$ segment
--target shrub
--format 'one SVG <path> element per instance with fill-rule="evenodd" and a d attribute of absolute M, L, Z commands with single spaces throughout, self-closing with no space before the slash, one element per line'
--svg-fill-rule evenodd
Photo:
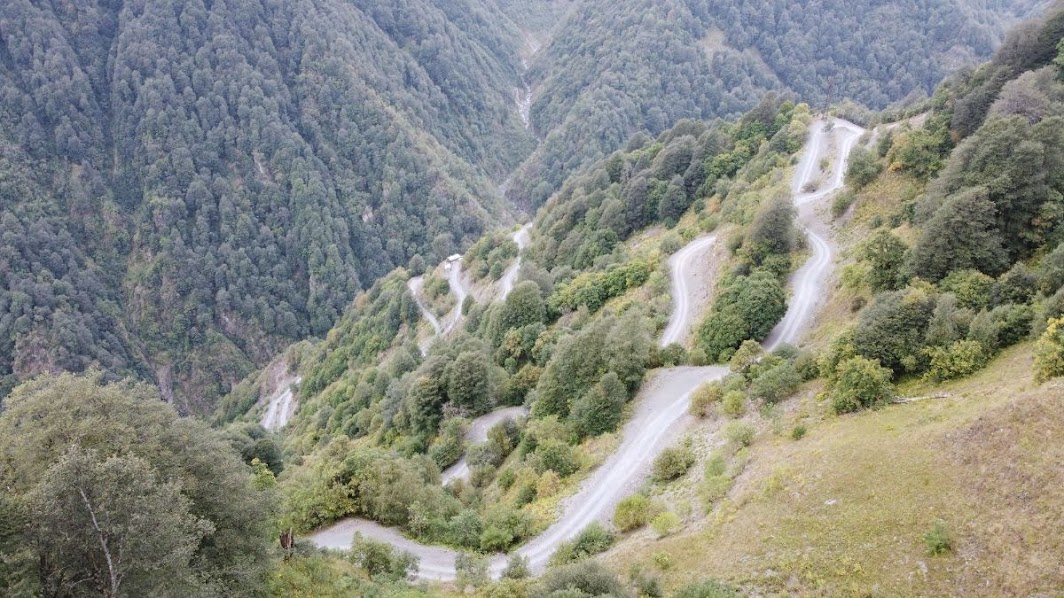
<path fill-rule="evenodd" d="M 792 430 L 791 435 L 792 439 L 797 441 L 803 438 L 807 433 L 807 429 L 805 425 L 801 424 L 797 424 Z"/>
<path fill-rule="evenodd" d="M 624 585 L 615 574 L 596 561 L 586 561 L 580 563 L 553 568 L 544 575 L 540 583 L 540 594 L 548 596 L 557 591 L 568 591 L 570 596 L 627 596 L 628 592 Z"/>
<path fill-rule="evenodd" d="M 968 269 L 969 270 L 959 270 L 952 272 L 938 284 L 944 292 L 953 292 L 961 306 L 976 310 L 986 307 L 990 302 L 995 283 L 994 279 L 980 271 Z"/>
<path fill-rule="evenodd" d="M 559 475 L 555 471 L 547 469 L 540 477 L 536 484 L 536 493 L 537 497 L 544 498 L 554 495 L 558 490 L 560 483 Z"/>
<path fill-rule="evenodd" d="M 834 219 L 838 219 L 844 215 L 857 198 L 853 192 L 848 190 L 844 190 L 834 195 L 831 205 L 831 214 Z"/>
<path fill-rule="evenodd" d="M 1045 332 L 1035 344 L 1035 370 L 1036 380 L 1043 382 L 1051 378 L 1064 375 L 1064 318 L 1050 320 Z"/>
<path fill-rule="evenodd" d="M 715 580 L 704 580 L 685 587 L 675 594 L 673 598 L 740 598 L 741 594 L 738 590 L 724 584 Z"/>
<path fill-rule="evenodd" d="M 784 361 L 765 370 L 757 375 L 752 382 L 750 388 L 750 393 L 753 398 L 765 401 L 769 403 L 775 403 L 793 394 L 798 388 L 802 380 L 792 361 Z"/>
<path fill-rule="evenodd" d="M 615 540 L 615 536 L 601 524 L 596 522 L 591 524 L 583 530 L 571 541 L 561 543 L 549 560 L 551 565 L 561 565 L 583 560 L 606 551 L 612 546 Z"/>
<path fill-rule="evenodd" d="M 850 153 L 848 166 L 845 175 L 845 182 L 856 190 L 860 190 L 873 181 L 883 171 L 883 165 L 878 161 L 876 153 L 857 145 Z"/>
<path fill-rule="evenodd" d="M 935 347 L 927 349 L 931 362 L 926 376 L 931 380 L 940 381 L 963 377 L 972 374 L 985 366 L 987 358 L 983 345 L 975 341 L 966 340 L 957 342 L 945 348 Z"/>
<path fill-rule="evenodd" d="M 524 579 L 530 577 L 531 573 L 529 559 L 520 555 L 515 553 L 509 557 L 506 567 L 502 570 L 502 577 L 505 579 Z"/>
<path fill-rule="evenodd" d="M 562 477 L 566 477 L 576 472 L 579 466 L 572 447 L 565 442 L 552 438 L 548 438 L 540 443 L 536 450 L 536 454 L 541 460 L 543 467 L 553 471 Z"/>
<path fill-rule="evenodd" d="M 927 549 L 928 554 L 931 556 L 941 555 L 952 551 L 952 544 L 948 528 L 945 522 L 941 519 L 935 521 L 931 529 L 925 534 L 924 539 Z"/>
<path fill-rule="evenodd" d="M 879 365 L 878 361 L 871 360 L 861 357 L 853 357 L 839 364 L 837 381 L 831 393 L 832 409 L 837 413 L 851 412 L 888 402 L 895 397 L 891 383 L 891 371 Z"/>
<path fill-rule="evenodd" d="M 907 258 L 907 247 L 898 237 L 886 230 L 878 230 L 869 237 L 862 245 L 860 249 L 860 257 L 870 266 L 867 272 L 867 281 L 874 291 L 893 290 L 903 283 L 903 276 L 902 271 Z"/>
<path fill-rule="evenodd" d="M 664 571 L 670 569 L 672 565 L 671 555 L 666 551 L 656 551 L 652 557 L 657 567 Z"/>
<path fill-rule="evenodd" d="M 691 397 L 689 408 L 690 413 L 698 417 L 705 417 L 709 415 L 709 410 L 712 405 L 720 402 L 723 396 L 723 388 L 719 381 L 715 381 L 703 385 L 694 391 Z"/>
<path fill-rule="evenodd" d="M 611 371 L 606 373 L 599 382 L 594 385 L 574 404 L 570 417 L 576 424 L 577 431 L 584 436 L 595 436 L 615 430 L 621 419 L 624 405 L 627 399 L 627 391 L 617 374 Z"/>
<path fill-rule="evenodd" d="M 360 534 L 356 532 L 348 557 L 355 565 L 363 569 L 371 577 L 381 577 L 394 580 L 412 579 L 418 569 L 418 559 L 409 553 L 398 551 L 386 543 L 365 538 Z"/>
<path fill-rule="evenodd" d="M 695 457 L 693 451 L 687 443 L 680 446 L 667 448 L 654 460 L 652 476 L 656 482 L 667 482 L 678 478 L 686 474 L 695 461 Z"/>
<path fill-rule="evenodd" d="M 673 343 L 661 349 L 658 353 L 658 359 L 662 366 L 671 367 L 685 363 L 688 359 L 688 355 L 686 349 L 681 345 L 677 343 Z"/>
<path fill-rule="evenodd" d="M 731 418 L 737 418 L 742 416 L 745 412 L 746 395 L 741 391 L 737 390 L 733 390 L 725 393 L 721 401 L 721 410 L 724 415 Z"/>
<path fill-rule="evenodd" d="M 670 535 L 679 529 L 681 521 L 678 515 L 670 511 L 665 511 L 656 516 L 651 522 L 651 527 L 657 536 L 660 538 Z"/>
<path fill-rule="evenodd" d="M 455 567 L 457 575 L 457 585 L 462 588 L 470 585 L 476 588 L 486 584 L 490 580 L 488 570 L 489 564 L 487 558 L 472 553 L 460 552 L 455 559 Z"/>
<path fill-rule="evenodd" d="M 616 508 L 613 518 L 614 525 L 622 532 L 628 532 L 646 525 L 650 518 L 651 504 L 650 499 L 642 495 L 636 494 L 622 499 Z"/>
<path fill-rule="evenodd" d="M 743 341 L 737 350 L 730 359 L 729 364 L 732 370 L 736 372 L 745 373 L 756 363 L 763 353 L 763 347 L 756 341 L 748 339 Z"/>
<path fill-rule="evenodd" d="M 729 441 L 739 447 L 746 447 L 752 444 L 755 434 L 755 429 L 751 425 L 741 422 L 734 421 L 728 423 L 724 430 L 725 436 Z"/>

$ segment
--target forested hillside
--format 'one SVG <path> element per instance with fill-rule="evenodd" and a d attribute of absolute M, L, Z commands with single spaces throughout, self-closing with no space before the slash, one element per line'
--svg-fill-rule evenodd
<path fill-rule="evenodd" d="M 815 2 L 703 0 L 585 0 L 575 3 L 534 62 L 528 78 L 533 87 L 532 125 L 544 142 L 518 172 L 509 197 L 535 207 L 547 199 L 563 180 L 581 167 L 612 152 L 637 131 L 647 129 L 655 136 L 682 118 L 734 117 L 751 108 L 766 91 L 789 91 L 815 107 L 848 99 L 879 109 L 914 92 L 929 93 L 946 74 L 962 66 L 975 64 L 991 54 L 1011 20 L 1036 8 L 1039 3 L 1029 0 L 987 3 L 956 0 L 924 2 L 840 1 Z"/>
<path fill-rule="evenodd" d="M 698 1 L 488 0 L 373 2 L 368 0 L 55 2 L 15 0 L 0 5 L 0 275 L 0 394 L 36 373 L 100 368 L 110 375 L 152 379 L 183 412 L 206 410 L 238 380 L 295 340 L 322 335 L 332 327 L 354 297 L 397 266 L 426 262 L 469 248 L 485 231 L 546 200 L 568 176 L 615 151 L 640 129 L 656 136 L 680 119 L 740 115 L 773 89 L 819 105 L 847 97 L 876 107 L 932 85 L 946 71 L 991 52 L 1006 21 L 1033 7 L 1030 0 L 999 1 L 988 5 L 949 0 L 902 6 L 892 3 L 767 4 Z"/>
<path fill-rule="evenodd" d="M 531 148 L 532 140 L 512 106 L 519 35 L 497 9 L 485 2 L 408 2 L 396 6 L 367 2 L 52 2 L 17 0 L 0 5 L 0 264 L 0 389 L 40 372 L 100 367 L 112 374 L 151 377 L 185 410 L 196 410 L 290 341 L 326 332 L 359 289 L 418 254 L 431 261 L 467 245 L 506 213 L 488 180 L 506 174 Z"/>

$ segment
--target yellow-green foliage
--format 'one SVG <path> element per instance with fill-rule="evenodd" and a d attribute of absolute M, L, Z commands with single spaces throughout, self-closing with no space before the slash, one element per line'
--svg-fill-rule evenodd
<path fill-rule="evenodd" d="M 613 518 L 613 523 L 620 531 L 625 532 L 633 530 L 646 525 L 650 518 L 651 512 L 651 502 L 649 498 L 643 495 L 637 494 L 622 499 L 616 508 Z"/>
<path fill-rule="evenodd" d="M 1044 381 L 1054 377 L 1064 375 L 1064 318 L 1058 318 L 1049 321 L 1046 331 L 1037 342 L 1035 348 L 1035 370 L 1036 378 L 1040 381 Z"/>
<path fill-rule="evenodd" d="M 699 417 L 705 417 L 709 415 L 709 411 L 712 405 L 719 403 L 723 397 L 723 388 L 719 381 L 715 381 L 701 386 L 695 390 L 691 397 L 689 408 L 690 413 Z"/>

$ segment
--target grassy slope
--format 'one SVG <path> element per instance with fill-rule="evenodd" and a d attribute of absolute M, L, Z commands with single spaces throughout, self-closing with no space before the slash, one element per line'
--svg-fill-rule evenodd
<path fill-rule="evenodd" d="M 652 568 L 655 552 L 668 552 L 672 565 L 663 577 L 672 586 L 707 575 L 738 583 L 751 590 L 787 593 L 897 595 L 1025 595 L 1064 588 L 1064 493 L 1064 414 L 1059 405 L 1064 382 L 1032 387 L 1030 343 L 1008 350 L 977 376 L 934 389 L 952 392 L 951 398 L 900 405 L 850 416 L 833 417 L 809 395 L 786 418 L 805 413 L 809 434 L 799 442 L 763 431 L 750 450 L 750 461 L 725 501 L 699 523 L 672 537 L 655 541 L 644 537 L 622 544 L 607 560 L 622 569 L 635 562 Z M 936 519 L 947 521 L 956 549 L 948 556 L 929 557 L 922 538 Z M 906 395 L 922 395 L 933 389 L 916 385 L 904 389 Z"/>
<path fill-rule="evenodd" d="M 1036 387 L 1032 381 L 1031 342 L 1009 349 L 973 378 L 938 386 L 912 381 L 898 389 L 904 397 L 949 392 L 951 397 L 899 405 L 837 418 L 817 397 L 818 383 L 810 385 L 778 410 L 783 422 L 748 416 L 760 428 L 745 468 L 724 500 L 677 535 L 656 541 L 649 532 L 636 532 L 605 557 L 622 574 L 633 565 L 660 572 L 670 588 L 710 575 L 759 593 L 831 595 L 1024 595 L 1064 590 L 1064 453 L 1064 413 L 1059 404 L 1064 381 Z M 874 217 L 888 218 L 915 189 L 905 177 L 889 172 L 861 194 L 861 199 L 836 232 L 842 255 L 839 279 L 810 338 L 810 345 L 821 347 L 854 317 L 849 307 L 862 290 L 848 288 L 841 273 Z M 923 538 L 938 518 L 946 521 L 955 545 L 952 554 L 929 557 Z M 715 444 L 720 421 L 701 424 L 693 433 L 703 443 Z M 794 442 L 787 432 L 799 421 L 810 430 L 806 438 Z M 654 559 L 667 553 L 670 565 L 664 572 Z M 701 478 L 701 466 L 696 466 L 684 485 Z"/>

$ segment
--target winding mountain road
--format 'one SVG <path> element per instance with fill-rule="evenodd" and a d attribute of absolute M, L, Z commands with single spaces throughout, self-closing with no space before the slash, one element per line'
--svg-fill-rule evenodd
<path fill-rule="evenodd" d="M 467 445 L 477 444 L 486 442 L 488 438 L 488 432 L 492 427 L 508 418 L 518 419 L 527 415 L 528 411 L 525 407 L 509 407 L 494 411 L 472 421 L 465 435 Z M 444 471 L 441 476 L 441 483 L 446 485 L 458 479 L 468 479 L 470 470 L 466 462 L 465 453 L 459 461 Z"/>
<path fill-rule="evenodd" d="M 798 209 L 798 223 L 805 229 L 812 255 L 792 276 L 790 283 L 792 291 L 787 312 L 763 343 L 766 351 L 771 351 L 786 343 L 792 343 L 811 325 L 820 303 L 824 296 L 823 287 L 830 273 L 834 258 L 834 249 L 828 241 L 824 225 L 817 215 L 814 204 L 840 190 L 844 185 L 844 178 L 851 150 L 865 131 L 856 125 L 837 118 L 829 121 L 817 119 L 810 126 L 810 133 L 803 156 L 798 165 L 792 185 L 794 202 Z M 814 192 L 802 192 L 808 183 L 815 181 L 821 159 L 832 158 L 833 169 L 827 185 Z M 825 131 L 825 122 L 832 122 L 831 131 Z M 829 155 L 834 148 L 834 155 Z"/>
<path fill-rule="evenodd" d="M 635 413 L 623 428 L 621 446 L 584 481 L 577 493 L 563 503 L 559 518 L 541 534 L 514 551 L 527 558 L 534 573 L 542 571 L 559 544 L 572 538 L 593 521 L 607 521 L 619 500 L 636 490 L 660 451 L 678 438 L 687 424 L 687 410 L 690 394 L 702 384 L 725 376 L 729 371 L 723 367 L 680 367 L 654 371 L 636 399 Z M 831 133 L 824 131 L 825 120 L 817 119 L 810 126 L 810 134 L 793 182 L 796 206 L 809 206 L 840 188 L 847 157 L 861 132 L 860 127 L 835 119 Z M 787 314 L 765 343 L 766 349 L 797 341 L 811 323 L 819 298 L 819 290 L 831 269 L 832 248 L 813 228 L 819 227 L 812 209 L 803 211 L 799 222 L 807 228 L 814 256 L 791 278 L 794 292 Z M 356 531 L 411 553 L 420 559 L 419 577 L 434 580 L 453 580 L 456 574 L 454 566 L 455 550 L 422 545 L 403 537 L 393 530 L 366 521 L 346 520 L 309 536 L 319 547 L 348 548 Z M 661 341 L 674 342 L 689 324 L 691 299 L 687 287 L 673 279 L 673 290 L 676 312 Z M 815 193 L 805 194 L 799 191 L 816 178 L 819 161 L 831 148 L 835 148 L 835 171 L 827 187 Z M 675 278 L 684 277 L 690 266 L 698 262 L 691 257 L 711 241 L 711 236 L 697 240 L 680 252 L 670 270 Z M 497 555 L 490 560 L 492 577 L 499 577 L 507 557 Z"/>
<path fill-rule="evenodd" d="M 278 390 L 269 401 L 267 408 L 260 421 L 260 426 L 269 431 L 278 431 L 286 425 L 295 411 L 295 406 L 293 386 L 301 382 L 302 378 L 297 376 L 288 379 L 280 385 Z"/>
<path fill-rule="evenodd" d="M 695 276 L 691 273 L 701 265 L 700 260 L 705 258 L 705 252 L 713 246 L 717 239 L 717 235 L 711 234 L 696 239 L 672 255 L 668 261 L 670 270 L 673 311 L 668 325 L 662 335 L 659 343 L 663 347 L 675 343 L 683 343 L 689 335 L 697 313 L 696 306 L 697 298 L 693 297 L 689 287 Z"/>
<path fill-rule="evenodd" d="M 514 262 L 506 271 L 499 282 L 499 292 L 496 298 L 497 301 L 504 301 L 513 289 L 520 271 L 523 250 L 530 244 L 530 231 L 532 224 L 528 223 L 517 230 L 512 237 L 518 248 L 518 254 Z"/>

